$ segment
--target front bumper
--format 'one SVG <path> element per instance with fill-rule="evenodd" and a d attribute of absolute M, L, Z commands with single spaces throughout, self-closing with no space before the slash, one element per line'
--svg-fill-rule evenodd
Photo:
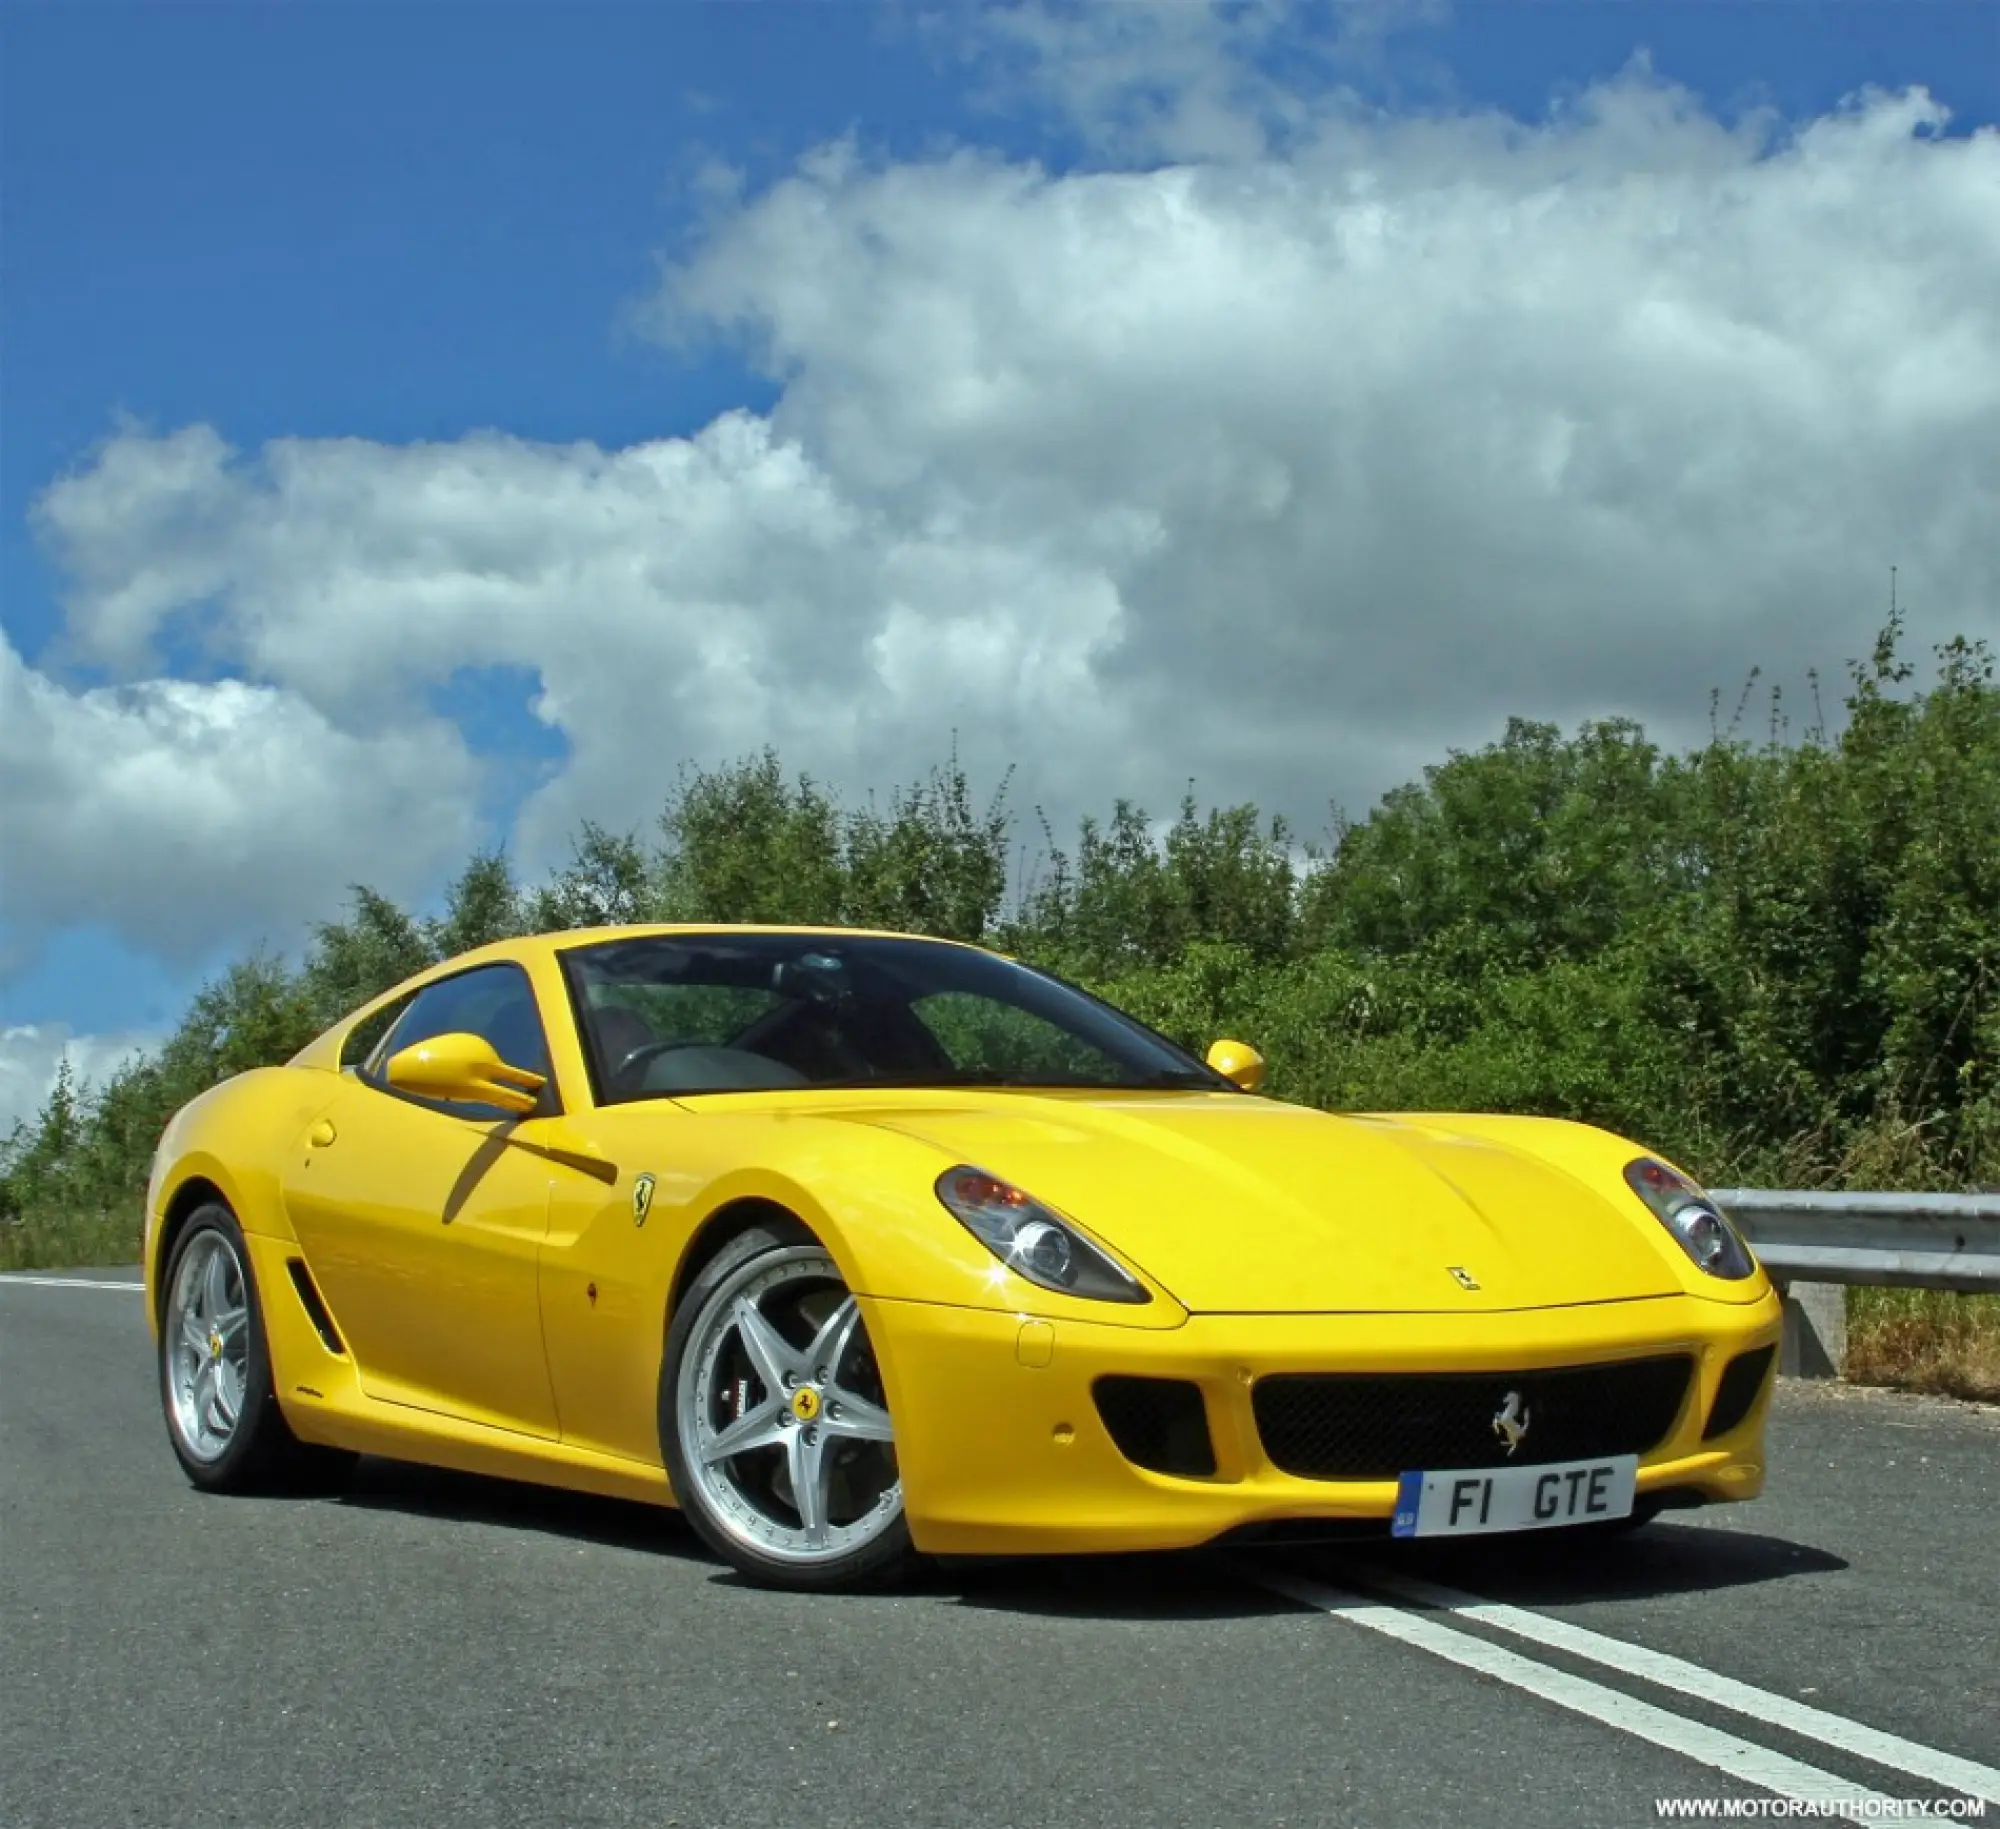
<path fill-rule="evenodd" d="M 1319 1520 L 1389 1527 L 1396 1481 L 1331 1481 L 1284 1474 L 1263 1453 L 1250 1401 L 1255 1380 L 1278 1372 L 1521 1372 L 1686 1351 L 1696 1363 L 1687 1398 L 1668 1436 L 1639 1460 L 1638 1496 L 1686 1503 L 1754 1498 L 1762 1487 L 1769 1376 L 1743 1421 L 1711 1442 L 1701 1438 L 1724 1368 L 1740 1354 L 1778 1341 L 1779 1299 L 1772 1294 L 1742 1306 L 1682 1296 L 1471 1316 L 1448 1314 L 1195 1315 L 1178 1329 L 1143 1329 L 866 1297 L 862 1305 L 895 1418 L 907 1516 L 918 1548 L 936 1554 L 1060 1553 L 1188 1548 L 1234 1533 Z M 1151 1473 L 1124 1458 L 1101 1419 L 1091 1386 L 1099 1376 L 1122 1374 L 1193 1381 L 1201 1390 L 1217 1469 L 1207 1478 Z"/>

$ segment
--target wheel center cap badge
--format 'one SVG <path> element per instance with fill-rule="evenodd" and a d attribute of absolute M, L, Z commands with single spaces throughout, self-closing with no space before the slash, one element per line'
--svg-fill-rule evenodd
<path fill-rule="evenodd" d="M 212 1331 L 208 1340 L 209 1349 L 212 1358 L 220 1358 L 223 1350 L 223 1340 L 218 1332 Z"/>
<path fill-rule="evenodd" d="M 791 1411 L 797 1420 L 803 1423 L 811 1423 L 818 1415 L 821 1408 L 821 1400 L 818 1391 L 810 1385 L 802 1385 L 795 1391 L 790 1404 Z"/>

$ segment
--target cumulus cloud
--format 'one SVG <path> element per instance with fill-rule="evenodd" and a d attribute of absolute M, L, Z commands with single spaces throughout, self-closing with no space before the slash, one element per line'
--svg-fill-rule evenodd
<path fill-rule="evenodd" d="M 731 413 L 697 434 L 608 453 L 592 447 L 546 447 L 490 435 L 447 445 L 390 449 L 352 441 L 283 441 L 242 462 L 205 428 L 156 439 L 128 433 L 102 464 L 52 486 L 40 503 L 41 524 L 59 552 L 79 554 L 69 635 L 93 659 L 146 666 L 176 614 L 173 583 L 147 559 L 155 540 L 178 554 L 207 541 L 200 626 L 215 652 L 299 709 L 321 735 L 378 751 L 344 773 L 391 783 L 414 768 L 390 752 L 429 689 L 469 664 L 530 668 L 540 682 L 530 709 L 567 739 L 569 764 L 522 814 L 522 850 L 531 860 L 554 856 L 582 816 L 629 824 L 656 810 L 681 761 L 738 754 L 765 743 L 851 779 L 905 775 L 944 755 L 955 721 L 979 718 L 1004 736 L 981 753 L 992 760 L 1028 720 L 1060 714 L 1066 730 L 1088 722 L 1093 657 L 1114 636 L 1120 609 L 1106 564 L 1144 529 L 1109 529 L 1078 555 L 896 515 L 866 502 L 762 418 Z M 143 516 L 126 517 L 126 493 L 149 467 L 162 479 Z M 185 500 L 198 533 L 174 518 L 173 502 Z M 109 506 L 99 492 L 105 468 L 116 469 Z"/>
<path fill-rule="evenodd" d="M 55 1087 L 60 1067 L 66 1059 L 74 1079 L 81 1084 L 101 1086 L 124 1061 L 153 1050 L 163 1038 L 145 1031 L 78 1036 L 63 1024 L 0 1027 L 0 1142 L 10 1138 L 17 1124 L 33 1122 Z"/>
<path fill-rule="evenodd" d="M 200 683 L 171 679 L 71 692 L 29 666 L 0 635 L 0 920 L 28 935 L 62 924 L 98 921 L 147 954 L 182 963 L 199 959 L 217 944 L 270 937 L 283 947 L 298 941 L 308 912 L 331 911 L 359 869 L 407 892 L 428 885 L 442 867 L 463 857 L 474 832 L 468 813 L 473 768 L 455 731 L 435 722 L 359 735 L 336 727 L 294 691 L 234 680 Z"/>
<path fill-rule="evenodd" d="M 1295 804 L 1302 774 L 1328 768 L 1347 792 L 1385 779 L 1367 759 L 1469 739 L 1507 708 L 1571 717 L 1602 709 L 1684 716 L 1751 664 L 1830 663 L 1865 646 L 1886 563 L 1900 559 L 1941 617 L 1991 626 L 1997 546 L 1981 533 L 2000 456 L 2000 135 L 1943 144 L 1924 136 L 1942 117 L 1922 94 L 1874 97 L 1773 147 L 1762 124 L 1725 129 L 1682 94 L 1635 74 L 1539 129 L 1491 118 L 1326 123 L 1291 159 L 1059 177 L 974 156 L 887 170 L 828 154 L 745 209 L 673 285 L 668 308 L 738 325 L 786 387 L 775 421 L 871 504 L 1078 558 L 1108 528 L 1129 536 L 1104 562 L 1125 630 L 1098 676 L 1139 725 L 1173 733 L 1149 757 L 1248 785 Z"/>
<path fill-rule="evenodd" d="M 1184 162 L 1260 158 L 1289 146 L 1318 119 L 1348 102 L 1340 77 L 1384 74 L 1383 49 L 1393 34 L 1442 18 L 1445 0 L 1172 0 L 1103 6 L 1017 0 L 951 19 L 947 47 L 977 67 L 989 105 L 1008 111 L 1038 107 L 1103 160 Z"/>
<path fill-rule="evenodd" d="M 1894 562 L 1922 635 L 1994 633 L 2000 583 L 1992 478 L 2000 474 L 2000 133 L 1941 139 L 1942 111 L 1922 92 L 1868 95 L 1819 121 L 1724 123 L 1639 68 L 1533 124 L 1492 115 L 1374 116 L 1342 103 L 1298 110 L 1283 134 L 1221 132 L 1236 91 L 1203 74 L 1206 40 L 1183 59 L 1217 100 L 1181 155 L 1060 173 L 967 149 L 896 164 L 838 144 L 722 210 L 652 305 L 658 331 L 736 336 L 781 387 L 776 409 L 617 451 L 486 435 L 422 447 L 292 439 L 236 454 L 210 429 L 121 434 L 41 499 L 40 526 L 70 582 L 68 636 L 82 655 L 138 675 L 192 641 L 243 682 L 66 694 L 7 655 L 0 746 L 25 705 L 57 736 L 0 748 L 13 775 L 96 813 L 85 839 L 0 800 L 6 906 L 54 921 L 119 903 L 171 849 L 218 869 L 210 919 L 327 906 L 327 886 L 461 848 L 472 769 L 424 697 L 465 665 L 522 668 L 540 682 L 527 708 L 566 740 L 569 760 L 522 811 L 522 854 L 548 857 L 580 815 L 629 824 L 653 811 L 676 765 L 769 743 L 850 788 L 910 778 L 950 742 L 987 778 L 1018 761 L 1024 790 L 1064 815 L 1122 792 L 1168 801 L 1186 778 L 1318 824 L 1328 796 L 1354 807 L 1516 712 L 1561 720 L 1630 712 L 1674 738 L 1703 727 L 1708 691 L 1758 666 L 1795 680 L 1868 649 Z M 51 769 L 54 750 L 123 759 L 113 770 Z M 239 731 L 261 732 L 257 772 L 231 762 Z M 304 781 L 323 784 L 311 816 L 284 816 Z M 50 859 L 29 898 L 15 859 Z"/>

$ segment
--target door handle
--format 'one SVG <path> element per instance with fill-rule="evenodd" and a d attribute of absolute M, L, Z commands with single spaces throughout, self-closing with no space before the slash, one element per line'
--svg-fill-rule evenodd
<path fill-rule="evenodd" d="M 335 1141 L 337 1134 L 336 1128 L 330 1120 L 323 1118 L 313 1124 L 308 1134 L 308 1140 L 314 1148 L 323 1148 L 330 1145 Z"/>

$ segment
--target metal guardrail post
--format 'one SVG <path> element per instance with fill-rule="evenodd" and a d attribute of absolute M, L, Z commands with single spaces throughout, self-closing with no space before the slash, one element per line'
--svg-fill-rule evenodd
<path fill-rule="evenodd" d="M 1778 1285 L 1783 1302 L 1783 1329 L 1778 1366 L 1781 1375 L 1808 1378 L 1840 1378 L 1844 1373 L 1846 1350 L 1846 1288 L 1839 1284 L 1798 1282 Z"/>

